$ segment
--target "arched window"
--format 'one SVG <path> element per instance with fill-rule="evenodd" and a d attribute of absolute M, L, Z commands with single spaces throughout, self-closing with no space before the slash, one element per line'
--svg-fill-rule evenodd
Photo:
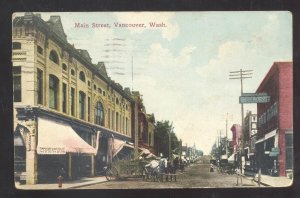
<path fill-rule="evenodd" d="M 59 80 L 56 76 L 52 75 L 49 75 L 49 107 L 55 109 L 59 108 L 58 107 L 58 90 Z"/>
<path fill-rule="evenodd" d="M 37 52 L 42 55 L 43 55 L 43 48 L 41 46 L 37 46 Z"/>
<path fill-rule="evenodd" d="M 57 64 L 59 64 L 59 60 L 57 52 L 53 50 L 51 50 L 49 57 L 50 60 Z"/>
<path fill-rule="evenodd" d="M 21 43 L 19 42 L 13 42 L 12 45 L 12 49 L 21 49 Z"/>
<path fill-rule="evenodd" d="M 63 70 L 66 71 L 67 71 L 67 65 L 63 63 L 62 66 Z"/>
<path fill-rule="evenodd" d="M 97 102 L 96 106 L 95 107 L 95 124 L 97 124 L 103 126 L 104 126 L 104 112 L 103 107 L 101 103 L 102 102 Z"/>
<path fill-rule="evenodd" d="M 85 75 L 83 71 L 82 70 L 79 74 L 79 79 L 83 81 L 84 83 L 85 81 Z"/>

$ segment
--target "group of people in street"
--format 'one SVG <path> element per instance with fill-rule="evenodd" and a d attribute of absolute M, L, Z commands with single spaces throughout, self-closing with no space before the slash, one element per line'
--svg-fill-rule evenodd
<path fill-rule="evenodd" d="M 177 157 L 172 160 L 168 160 L 167 158 L 162 158 L 158 160 L 156 159 L 149 162 L 146 166 L 151 177 L 155 179 L 156 177 L 159 181 L 163 181 L 165 175 L 165 180 L 168 181 L 176 181 L 176 174 L 177 170 L 179 170 L 183 171 L 184 169 L 184 164 L 182 160 Z"/>

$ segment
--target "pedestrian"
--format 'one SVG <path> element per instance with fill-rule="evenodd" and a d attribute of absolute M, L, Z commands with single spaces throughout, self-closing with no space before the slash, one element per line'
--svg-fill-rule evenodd
<path fill-rule="evenodd" d="M 214 166 L 211 162 L 210 167 L 210 172 L 214 172 Z"/>

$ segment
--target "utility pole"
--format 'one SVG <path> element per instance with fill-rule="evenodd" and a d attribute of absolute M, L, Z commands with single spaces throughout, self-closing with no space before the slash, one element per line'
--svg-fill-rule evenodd
<path fill-rule="evenodd" d="M 132 92 L 133 90 L 133 56 L 131 56 L 132 59 L 131 60 L 132 65 L 131 63 L 132 67 L 132 69 L 131 67 L 132 71 Z"/>
<path fill-rule="evenodd" d="M 253 70 L 243 70 L 241 69 L 237 71 L 230 71 L 229 78 L 230 79 L 238 79 L 240 80 L 241 88 L 241 96 L 243 93 L 243 79 L 252 78 L 252 74 Z M 242 138 L 241 145 L 242 143 L 241 148 L 242 149 L 241 152 L 243 155 L 244 151 L 243 152 L 244 143 L 244 110 L 243 103 L 241 103 L 241 140 Z"/>

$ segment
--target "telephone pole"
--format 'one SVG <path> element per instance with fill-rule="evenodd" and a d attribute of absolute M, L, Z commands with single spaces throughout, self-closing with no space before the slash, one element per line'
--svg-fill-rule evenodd
<path fill-rule="evenodd" d="M 236 79 L 240 80 L 241 88 L 241 96 L 243 93 L 243 80 L 248 78 L 252 78 L 252 74 L 253 70 L 243 70 L 241 69 L 237 71 L 230 71 L 229 78 L 230 79 Z M 245 153 L 244 152 L 243 150 L 244 144 L 244 126 L 244 112 L 243 103 L 241 103 L 241 140 L 242 138 L 241 145 L 241 154 Z"/>

